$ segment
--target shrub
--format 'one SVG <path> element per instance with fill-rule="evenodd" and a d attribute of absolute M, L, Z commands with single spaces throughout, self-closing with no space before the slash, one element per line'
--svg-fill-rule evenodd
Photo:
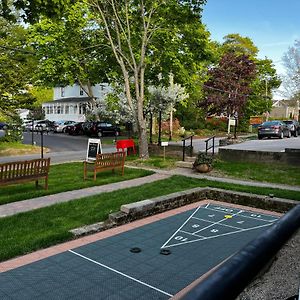
<path fill-rule="evenodd" d="M 212 167 L 213 161 L 213 157 L 210 155 L 203 152 L 199 152 L 197 155 L 197 156 L 193 164 L 193 167 L 195 167 L 202 164 L 206 164 L 210 167 Z"/>

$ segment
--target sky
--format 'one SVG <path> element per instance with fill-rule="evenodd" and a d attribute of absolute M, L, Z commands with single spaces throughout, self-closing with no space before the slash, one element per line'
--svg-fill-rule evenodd
<path fill-rule="evenodd" d="M 281 60 L 284 54 L 290 46 L 294 46 L 294 41 L 300 39 L 300 0 L 211 0 L 207 0 L 207 4 L 204 7 L 202 18 L 203 23 L 206 24 L 208 30 L 211 34 L 211 39 L 216 41 L 223 42 L 223 37 L 228 34 L 233 33 L 237 33 L 245 37 L 249 37 L 259 49 L 258 58 L 264 58 L 266 57 L 272 60 L 279 74 L 284 74 L 285 70 Z"/>

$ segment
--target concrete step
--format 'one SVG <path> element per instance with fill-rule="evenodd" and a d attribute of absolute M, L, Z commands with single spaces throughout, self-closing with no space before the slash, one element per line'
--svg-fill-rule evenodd
<path fill-rule="evenodd" d="M 188 168 L 192 169 L 194 160 L 192 162 L 190 161 L 180 161 L 176 162 L 176 166 L 179 167 L 184 168 Z"/>
<path fill-rule="evenodd" d="M 194 162 L 196 158 L 196 157 L 185 156 L 185 161 L 188 162 Z"/>

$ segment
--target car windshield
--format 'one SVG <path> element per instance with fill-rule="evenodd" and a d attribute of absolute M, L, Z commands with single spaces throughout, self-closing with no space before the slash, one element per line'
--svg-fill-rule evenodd
<path fill-rule="evenodd" d="M 282 121 L 286 124 L 293 124 L 293 121 Z"/>
<path fill-rule="evenodd" d="M 276 121 L 266 121 L 268 122 L 264 122 L 262 125 L 263 127 L 267 127 L 276 125 L 280 125 L 280 122 Z"/>

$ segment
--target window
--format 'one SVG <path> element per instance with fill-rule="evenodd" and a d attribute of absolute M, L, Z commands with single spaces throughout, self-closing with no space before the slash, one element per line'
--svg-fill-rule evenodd
<path fill-rule="evenodd" d="M 69 105 L 66 105 L 65 108 L 65 114 L 69 114 Z"/>
<path fill-rule="evenodd" d="M 80 87 L 80 96 L 83 96 L 84 94 L 84 89 L 83 91 L 82 87 Z"/>
<path fill-rule="evenodd" d="M 61 87 L 61 97 L 64 97 L 65 95 L 65 88 L 63 87 Z"/>
<path fill-rule="evenodd" d="M 50 114 L 53 114 L 53 106 L 51 104 L 50 109 Z"/>

